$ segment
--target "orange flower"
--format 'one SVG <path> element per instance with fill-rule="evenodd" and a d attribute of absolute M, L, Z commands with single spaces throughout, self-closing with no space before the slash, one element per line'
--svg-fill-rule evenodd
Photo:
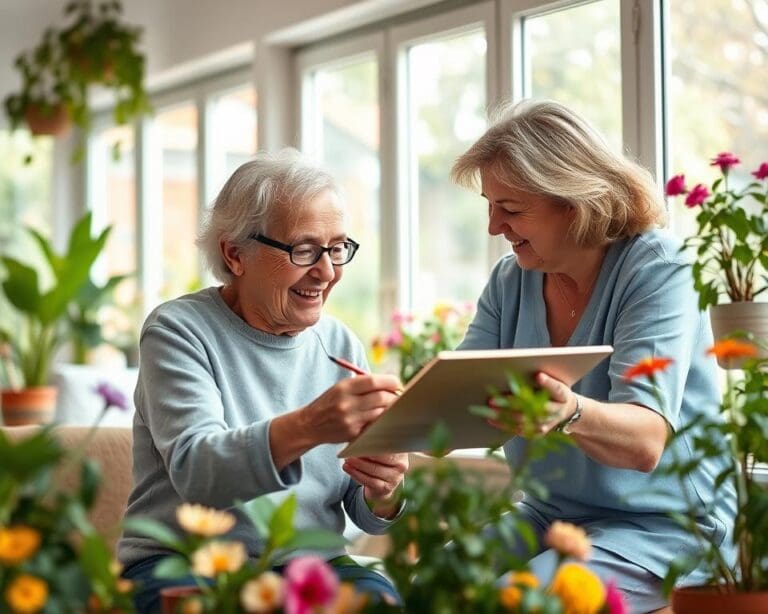
<path fill-rule="evenodd" d="M 9 565 L 18 565 L 33 556 L 37 551 L 40 545 L 41 539 L 40 533 L 36 529 L 21 525 L 6 527 L 0 527 L 0 562 Z"/>
<path fill-rule="evenodd" d="M 515 586 L 507 586 L 500 589 L 499 598 L 501 604 L 506 610 L 513 611 L 517 609 L 522 600 L 523 594 L 521 590 Z"/>
<path fill-rule="evenodd" d="M 545 543 L 556 550 L 563 555 L 570 556 L 583 561 L 589 558 L 591 547 L 590 541 L 583 528 L 574 525 L 570 523 L 559 521 L 554 521 L 545 535 Z"/>
<path fill-rule="evenodd" d="M 757 356 L 757 348 L 754 344 L 734 339 L 721 339 L 715 343 L 712 347 L 707 350 L 707 354 L 716 356 L 718 359 L 726 361 L 731 359 L 748 358 L 753 358 Z"/>
<path fill-rule="evenodd" d="M 637 363 L 626 370 L 623 375 L 625 380 L 631 380 L 641 376 L 653 377 L 656 372 L 664 371 L 668 366 L 674 362 L 672 358 L 654 358 L 650 357 L 641 360 Z"/>
<path fill-rule="evenodd" d="M 539 580 L 533 573 L 525 571 L 519 572 L 511 572 L 508 580 L 508 584 L 514 586 L 520 586 L 530 588 L 537 588 L 539 585 Z"/>

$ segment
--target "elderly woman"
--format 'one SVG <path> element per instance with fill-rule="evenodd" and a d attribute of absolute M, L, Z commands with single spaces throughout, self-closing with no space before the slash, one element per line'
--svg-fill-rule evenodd
<path fill-rule="evenodd" d="M 128 503 L 127 518 L 148 517 L 176 527 L 175 510 L 184 501 L 219 508 L 231 508 L 235 502 L 272 494 L 281 499 L 291 493 L 298 499 L 297 528 L 319 528 L 341 532 L 345 523 L 344 510 L 361 530 L 375 534 L 385 532 L 401 510 L 398 486 L 408 465 L 406 455 L 346 459 L 343 465 L 336 456 L 340 443 L 349 441 L 389 406 L 401 384 L 395 377 L 384 375 L 356 375 L 332 362 L 329 357 L 343 357 L 363 370 L 367 367 L 364 347 L 343 324 L 321 313 L 325 301 L 359 247 L 347 234 L 340 194 L 332 178 L 288 150 L 276 156 L 260 155 L 238 168 L 219 193 L 199 242 L 213 271 L 223 283 L 161 304 L 147 319 L 142 330 L 134 428 L 134 488 Z M 170 553 L 151 539 L 128 533 L 119 542 L 119 556 L 126 578 L 142 581 L 136 601 L 141 613 L 158 609 L 160 588 L 179 583 L 153 578 L 153 569 Z M 393 588 L 380 574 L 350 564 L 343 551 L 326 553 L 341 579 L 352 579 L 359 590 L 396 595 Z M 238 522 L 226 536 L 244 543 L 250 556 L 257 556 L 263 547 L 251 523 L 235 510 Z"/>
<path fill-rule="evenodd" d="M 734 513 L 734 493 L 722 485 L 715 496 L 715 476 L 728 465 L 725 458 L 702 461 L 685 480 L 685 493 L 677 477 L 664 472 L 673 458 L 691 460 L 691 431 L 666 447 L 668 434 L 687 424 L 701 411 L 715 418 L 719 401 L 715 361 L 705 353 L 713 341 L 707 314 L 699 312 L 690 269 L 679 253 L 679 243 L 658 229 L 666 222 L 665 207 L 647 171 L 611 151 L 590 126 L 565 107 L 553 102 L 524 102 L 503 111 L 484 135 L 457 160 L 451 174 L 462 185 L 479 187 L 488 206 L 488 233 L 505 237 L 514 252 L 497 262 L 460 349 L 612 345 L 615 352 L 572 388 L 541 372 L 536 382 L 550 393 L 550 419 L 541 430 L 561 429 L 576 445 L 550 454 L 533 466 L 551 493 L 546 501 L 527 494 L 520 507 L 539 537 L 539 546 L 530 563 L 540 578 L 550 578 L 558 560 L 541 538 L 554 520 L 565 520 L 584 527 L 594 547 L 589 566 L 603 579 L 614 579 L 634 612 L 649 612 L 665 605 L 660 582 L 675 556 L 696 553 L 698 541 L 670 518 L 670 512 L 685 511 L 690 501 L 699 505 L 699 531 L 722 549 L 727 559 L 733 556 L 731 539 L 726 533 Z M 622 375 L 631 366 L 648 357 L 671 357 L 674 361 L 664 372 L 656 373 L 657 395 L 647 378 L 627 379 Z M 511 462 L 527 445 L 520 436 L 506 443 L 505 454 Z M 683 580 L 694 583 L 704 579 L 701 569 Z"/>

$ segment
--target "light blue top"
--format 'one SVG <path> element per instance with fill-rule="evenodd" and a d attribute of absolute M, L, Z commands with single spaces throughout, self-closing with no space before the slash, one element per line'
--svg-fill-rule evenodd
<path fill-rule="evenodd" d="M 641 404 L 663 415 L 674 430 L 690 422 L 699 412 L 717 417 L 720 397 L 715 359 L 705 355 L 713 340 L 708 315 L 699 311 L 690 268 L 679 252 L 679 242 L 658 230 L 610 245 L 588 304 L 567 346 L 612 345 L 615 351 L 572 388 L 575 392 L 600 401 Z M 594 544 L 635 562 L 658 576 L 663 576 L 675 555 L 695 552 L 696 541 L 667 516 L 669 512 L 686 510 L 686 498 L 677 477 L 661 475 L 675 455 L 682 460 L 691 459 L 691 431 L 665 450 L 658 468 L 651 474 L 609 467 L 592 460 L 575 445 L 551 454 L 534 465 L 535 474 L 547 484 L 551 495 L 546 503 L 527 495 L 525 502 L 549 519 L 565 519 L 586 526 Z M 512 254 L 499 260 L 479 300 L 477 313 L 459 349 L 547 347 L 551 345 L 546 322 L 542 272 L 521 270 Z M 732 558 L 729 533 L 735 508 L 735 494 L 727 484 L 719 488 L 713 513 L 700 518 L 701 529 L 726 551 L 726 558 Z M 703 461 L 686 481 L 687 496 L 698 505 L 711 504 L 715 498 L 714 479 L 727 464 L 726 457 Z M 664 404 L 661 408 L 647 377 L 626 382 L 622 375 L 628 367 L 647 357 L 671 357 L 675 361 L 655 379 Z M 524 438 L 514 438 L 503 447 L 512 466 L 526 444 Z"/>
<path fill-rule="evenodd" d="M 268 432 L 272 417 L 303 407 L 350 373 L 330 361 L 319 342 L 318 335 L 327 350 L 367 370 L 364 347 L 347 328 L 332 318 L 323 316 L 317 324 L 295 336 L 275 336 L 254 329 L 234 313 L 221 298 L 217 288 L 210 288 L 162 304 L 147 318 L 141 334 L 139 378 L 135 394 L 136 410 L 133 429 L 134 487 L 128 502 L 127 517 L 149 517 L 176 528 L 175 510 L 183 501 L 228 509 L 238 500 L 246 501 L 267 494 L 278 502 L 293 492 L 298 499 L 296 528 L 323 528 L 341 533 L 345 524 L 344 511 L 364 531 L 375 534 L 384 532 L 393 522 L 373 515 L 364 500 L 362 487 L 343 472 L 337 454 L 342 445 L 318 445 L 279 472 L 270 453 Z M 165 551 L 148 538 L 126 535 L 118 543 L 119 560 L 125 565 Z M 238 523 L 226 537 L 242 541 L 252 557 L 263 550 L 252 524 L 237 510 Z M 327 552 L 328 559 L 344 552 Z"/>

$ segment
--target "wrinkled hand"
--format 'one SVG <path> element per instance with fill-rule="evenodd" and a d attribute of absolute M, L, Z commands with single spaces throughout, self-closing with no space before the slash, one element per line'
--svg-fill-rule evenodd
<path fill-rule="evenodd" d="M 540 425 L 539 429 L 542 434 L 549 432 L 562 422 L 572 416 L 576 410 L 577 405 L 576 396 L 569 386 L 558 380 L 542 372 L 538 372 L 535 379 L 536 384 L 547 391 L 550 399 L 547 406 L 550 419 Z"/>
<path fill-rule="evenodd" d="M 318 444 L 325 443 L 341 443 L 349 441 L 359 435 L 366 426 L 384 412 L 389 405 L 397 398 L 397 391 L 402 388 L 399 379 L 390 375 L 363 375 L 343 379 L 301 410 L 303 422 L 312 433 Z"/>
<path fill-rule="evenodd" d="M 357 482 L 363 486 L 365 499 L 371 504 L 373 512 L 378 516 L 386 518 L 395 515 L 399 507 L 399 487 L 409 466 L 409 458 L 407 453 L 346 458 L 341 468 Z"/>

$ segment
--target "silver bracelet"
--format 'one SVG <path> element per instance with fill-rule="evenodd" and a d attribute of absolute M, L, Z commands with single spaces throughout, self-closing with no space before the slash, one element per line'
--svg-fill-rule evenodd
<path fill-rule="evenodd" d="M 576 408 L 573 414 L 569 418 L 559 425 L 558 430 L 563 433 L 567 435 L 571 433 L 570 427 L 576 422 L 582 418 L 583 407 L 581 399 L 579 395 L 574 395 L 576 400 Z"/>

